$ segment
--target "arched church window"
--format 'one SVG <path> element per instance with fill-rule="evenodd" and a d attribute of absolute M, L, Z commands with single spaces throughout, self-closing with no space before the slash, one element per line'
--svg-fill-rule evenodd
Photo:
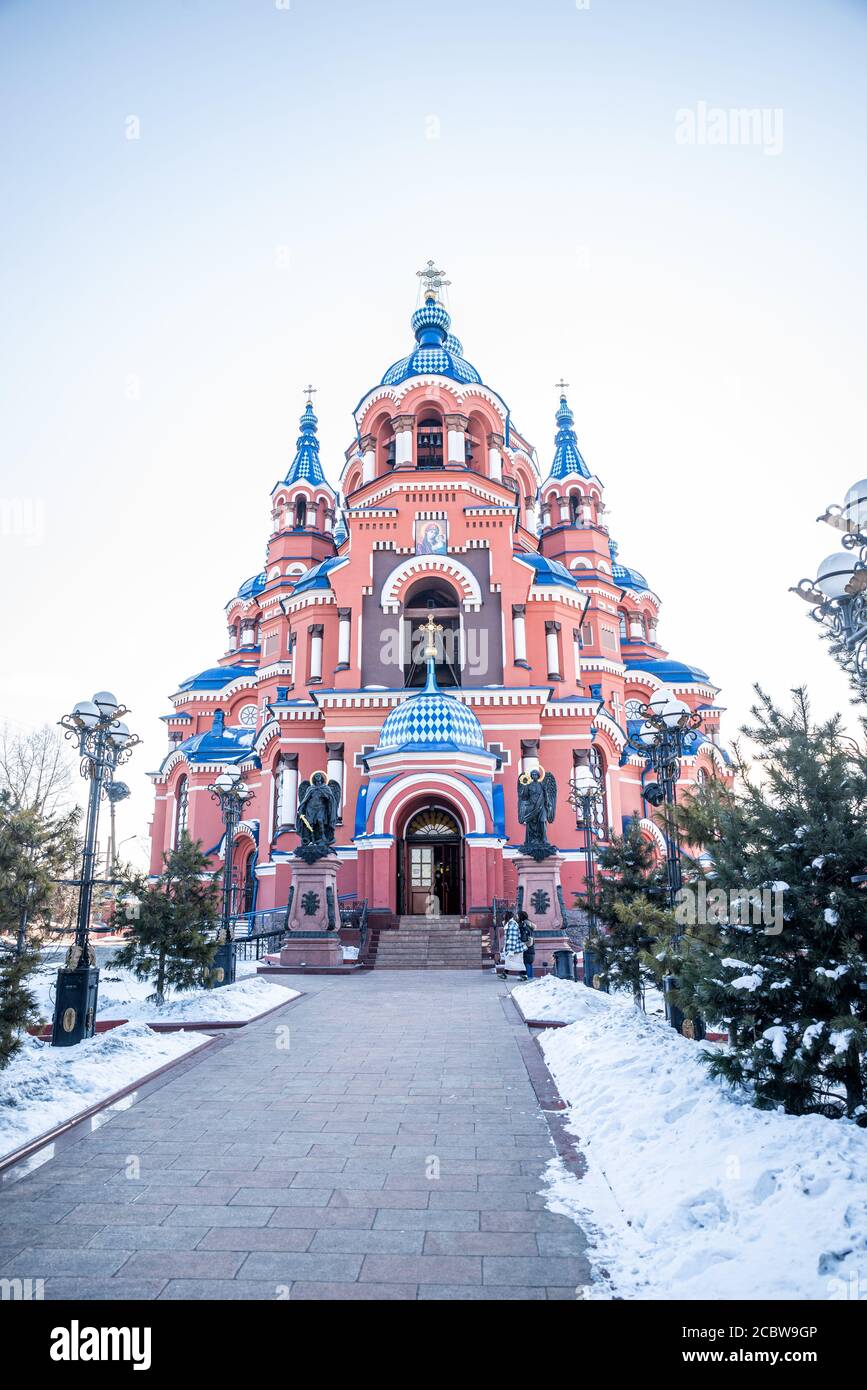
<path fill-rule="evenodd" d="M 627 617 L 624 611 L 620 609 L 619 614 L 619 629 L 621 641 L 628 641 Z"/>
<path fill-rule="evenodd" d="M 179 780 L 176 793 L 176 806 L 174 848 L 178 848 L 184 836 L 187 832 L 189 805 L 189 783 L 188 778 L 185 774 Z"/>
<path fill-rule="evenodd" d="M 428 580 L 422 581 L 409 591 L 404 604 L 403 616 L 406 626 L 405 639 L 404 685 L 410 688 L 421 688 L 426 681 L 427 663 L 425 652 L 427 638 L 421 629 L 433 618 L 437 654 L 436 675 L 440 687 L 457 686 L 461 685 L 460 611 L 457 597 L 451 588 L 445 585 L 432 586 Z"/>
<path fill-rule="evenodd" d="M 580 525 L 581 515 L 581 497 L 574 491 L 569 494 L 570 525 L 575 526 Z"/>
<path fill-rule="evenodd" d="M 307 519 L 307 503 L 305 497 L 299 497 L 295 503 L 294 525 L 296 529 L 305 528 Z"/>
<path fill-rule="evenodd" d="M 606 762 L 604 756 L 594 744 L 590 750 L 588 760 L 593 771 L 598 780 L 601 794 L 594 800 L 594 831 L 602 838 L 608 838 L 609 828 L 608 795 L 607 789 Z"/>
<path fill-rule="evenodd" d="M 419 422 L 417 430 L 417 464 L 419 468 L 443 468 L 443 421 L 437 417 L 428 417 Z"/>

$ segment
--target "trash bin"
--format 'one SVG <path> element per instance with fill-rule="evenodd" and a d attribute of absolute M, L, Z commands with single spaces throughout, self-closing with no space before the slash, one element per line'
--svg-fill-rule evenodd
<path fill-rule="evenodd" d="M 601 981 L 600 972 L 602 963 L 599 954 L 590 946 L 585 944 L 583 954 L 583 979 L 586 986 L 608 992 L 607 986 Z"/>
<path fill-rule="evenodd" d="M 99 971 L 94 965 L 82 968 L 60 968 L 57 976 L 52 1039 L 52 1046 L 70 1046 L 94 1036 L 98 993 Z"/>
<path fill-rule="evenodd" d="M 574 980 L 574 968 L 572 951 L 568 949 L 560 949 L 554 951 L 554 974 L 557 978 Z"/>

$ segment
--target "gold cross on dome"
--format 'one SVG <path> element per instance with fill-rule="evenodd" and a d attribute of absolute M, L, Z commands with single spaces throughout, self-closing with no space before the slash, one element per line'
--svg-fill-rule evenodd
<path fill-rule="evenodd" d="M 561 393 L 565 393 L 565 391 L 570 384 L 562 379 L 557 383 L 555 383 L 555 389 L 558 389 Z"/>
<path fill-rule="evenodd" d="M 443 626 L 435 622 L 432 613 L 426 622 L 419 631 L 426 633 L 427 637 L 425 652 L 426 657 L 432 656 L 437 657 L 436 634 L 443 632 Z"/>

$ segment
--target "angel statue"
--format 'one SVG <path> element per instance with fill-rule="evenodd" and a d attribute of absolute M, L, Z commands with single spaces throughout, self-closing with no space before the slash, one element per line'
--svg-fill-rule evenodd
<path fill-rule="evenodd" d="M 557 852 L 556 847 L 549 842 L 547 834 L 547 825 L 554 821 L 557 793 L 556 781 L 551 772 L 546 772 L 540 767 L 520 776 L 518 786 L 518 822 L 525 827 L 525 840 L 519 850 L 537 860 L 542 860 Z"/>
<path fill-rule="evenodd" d="M 336 780 L 329 780 L 323 771 L 316 771 L 309 780 L 303 780 L 300 786 L 295 828 L 301 841 L 294 854 L 311 863 L 323 857 L 330 852 L 339 815 L 341 788 Z"/>

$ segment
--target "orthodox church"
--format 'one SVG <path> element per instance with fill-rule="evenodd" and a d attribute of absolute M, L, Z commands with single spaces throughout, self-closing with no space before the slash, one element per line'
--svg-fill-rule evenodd
<path fill-rule="evenodd" d="M 151 872 L 158 875 L 164 855 L 186 832 L 209 852 L 216 870 L 230 854 L 237 912 L 286 907 L 292 882 L 299 789 L 318 770 L 339 787 L 338 892 L 367 903 L 371 923 L 390 929 L 437 897 L 441 912 L 485 929 L 495 900 L 515 900 L 515 857 L 525 834 L 518 822 L 517 780 L 537 768 L 553 774 L 559 794 L 549 837 L 562 857 L 562 891 L 568 907 L 585 881 L 584 837 L 567 796 L 577 768 L 589 763 L 601 782 L 595 829 L 598 844 L 636 818 L 664 859 L 666 845 L 643 793 L 653 775 L 634 739 L 644 701 L 664 689 L 701 714 L 701 728 L 688 736 L 681 788 L 727 769 L 720 743 L 718 693 L 705 671 L 671 658 L 658 641 L 660 600 L 643 574 L 623 562 L 607 527 L 604 487 L 580 452 L 565 383 L 560 383 L 553 453 L 543 469 L 504 399 L 466 358 L 444 302 L 445 277 L 431 263 L 420 273 L 420 303 L 410 319 L 414 343 L 360 399 L 342 468 L 323 467 L 310 388 L 292 463 L 272 491 L 264 568 L 241 584 L 226 606 L 226 651 L 214 664 L 181 681 L 165 717 L 170 748 L 157 773 Z M 240 770 L 253 795 L 230 846 L 210 787 L 227 764 Z"/>

